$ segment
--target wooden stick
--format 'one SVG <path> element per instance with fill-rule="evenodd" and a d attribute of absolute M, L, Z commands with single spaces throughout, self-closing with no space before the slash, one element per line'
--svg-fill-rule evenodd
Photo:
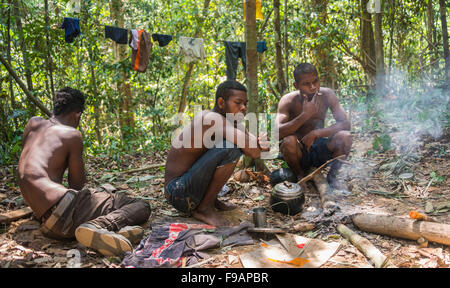
<path fill-rule="evenodd" d="M 167 163 L 157 163 L 159 164 L 154 164 L 149 166 L 133 169 L 117 172 L 117 173 L 121 174 L 130 173 L 139 172 L 147 170 L 154 168 L 156 168 L 164 166 Z"/>
<path fill-rule="evenodd" d="M 338 232 L 348 240 L 369 259 L 373 262 L 376 268 L 381 268 L 385 264 L 386 258 L 382 253 L 365 238 L 359 235 L 344 225 L 340 223 L 337 227 Z M 392 264 L 387 264 L 386 267 L 395 268 Z"/>
<path fill-rule="evenodd" d="M 307 181 L 311 180 L 314 176 L 330 163 L 333 161 L 341 159 L 347 156 L 345 155 L 341 155 L 329 160 L 318 168 L 311 173 L 305 177 L 302 178 L 298 183 L 298 185 L 301 185 Z"/>
<path fill-rule="evenodd" d="M 354 224 L 360 229 L 364 231 L 417 241 L 418 239 L 422 237 L 432 242 L 448 245 L 450 245 L 450 225 L 442 223 L 423 221 L 386 215 L 364 214 L 355 214 L 352 218 Z"/>
<path fill-rule="evenodd" d="M 27 208 L 24 208 L 12 211 L 6 213 L 0 214 L 0 223 L 5 224 L 7 224 L 16 220 L 30 216 L 33 212 L 30 207 L 25 207 Z"/>
<path fill-rule="evenodd" d="M 332 192 L 332 188 L 329 185 L 325 177 L 320 173 L 319 173 L 315 175 L 314 174 L 313 180 L 316 187 L 319 193 L 321 200 L 321 205 L 324 210 L 324 214 L 327 216 L 331 215 L 335 212 L 340 209 L 339 207 L 334 200 L 334 196 Z"/>

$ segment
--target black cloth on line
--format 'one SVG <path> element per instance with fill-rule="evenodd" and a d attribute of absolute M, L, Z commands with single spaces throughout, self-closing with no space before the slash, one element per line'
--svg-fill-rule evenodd
<path fill-rule="evenodd" d="M 236 42 L 224 41 L 225 45 L 226 63 L 227 68 L 226 70 L 227 80 L 236 80 L 236 72 L 239 58 L 241 58 L 245 72 L 246 68 L 246 42 Z"/>
<path fill-rule="evenodd" d="M 167 45 L 172 41 L 173 37 L 171 35 L 159 34 L 155 34 L 157 33 L 153 34 L 152 33 L 152 37 L 153 41 L 158 41 L 160 47 L 163 47 Z"/>
<path fill-rule="evenodd" d="M 109 38 L 119 44 L 127 44 L 128 42 L 128 30 L 122 28 L 109 26 L 105 26 L 105 38 Z"/>

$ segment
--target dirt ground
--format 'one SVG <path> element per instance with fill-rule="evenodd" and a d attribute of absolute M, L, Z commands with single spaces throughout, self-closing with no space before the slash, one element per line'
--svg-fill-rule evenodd
<path fill-rule="evenodd" d="M 339 205 L 344 213 L 351 214 L 361 212 L 390 215 L 408 218 L 409 211 L 414 210 L 430 215 L 441 222 L 449 224 L 450 198 L 449 139 L 449 132 L 447 128 L 441 137 L 435 139 L 424 137 L 415 153 L 400 153 L 396 149 L 383 153 L 371 153 L 373 134 L 355 134 L 351 155 L 343 167 L 340 177 L 347 183 L 350 193 L 340 198 Z M 117 257 L 104 257 L 74 241 L 62 242 L 49 239 L 43 236 L 39 230 L 39 224 L 32 216 L 7 225 L 0 223 L 0 267 L 72 267 L 75 258 L 80 259 L 81 267 L 105 267 L 116 268 L 121 267 L 121 259 Z M 163 166 L 166 156 L 163 152 L 152 155 L 129 155 L 122 157 L 120 162 L 100 157 L 86 159 L 88 174 L 88 187 L 99 189 L 102 185 L 108 190 L 115 189 L 114 193 L 125 193 L 131 196 L 140 197 L 150 203 L 152 208 L 151 218 L 144 226 L 147 235 L 151 232 L 149 224 L 162 218 L 184 217 L 168 204 L 163 195 Z M 325 241 L 341 241 L 341 248 L 322 267 L 332 268 L 373 267 L 372 263 L 356 248 L 339 234 L 334 227 L 339 223 L 317 224 L 313 230 L 304 232 L 295 232 L 296 224 L 305 222 L 304 213 L 309 212 L 320 211 L 320 199 L 311 182 L 308 182 L 309 191 L 307 191 L 303 212 L 293 216 L 286 216 L 268 209 L 268 222 L 270 226 L 284 228 L 292 233 L 311 238 L 321 239 Z M 416 241 L 400 239 L 361 231 L 349 223 L 348 227 L 367 239 L 386 256 L 390 257 L 391 263 L 398 267 L 419 268 L 443 268 L 450 266 L 450 247 L 440 244 L 429 242 L 427 247 L 420 247 Z M 257 206 L 269 207 L 270 196 L 272 189 L 267 176 L 253 171 L 248 182 L 242 183 L 232 179 L 227 184 L 230 190 L 222 199 L 236 204 L 240 207 L 232 213 L 227 212 L 226 217 L 235 222 L 246 220 L 251 221 L 250 210 Z M 13 173 L 16 166 L 0 167 L 0 213 L 25 207 Z M 207 252 L 214 257 L 200 267 L 243 267 L 238 257 L 241 253 L 252 250 L 269 236 L 256 234 L 254 246 L 225 247 Z M 270 171 L 279 168 L 281 162 L 276 160 L 265 162 Z M 153 168 L 136 171 L 126 171 L 151 165 Z"/>

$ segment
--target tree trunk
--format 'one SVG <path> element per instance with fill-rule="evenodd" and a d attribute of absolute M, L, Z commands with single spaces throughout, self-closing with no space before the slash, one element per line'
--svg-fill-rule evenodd
<path fill-rule="evenodd" d="M 52 48 L 50 43 L 49 30 L 49 26 L 50 26 L 49 22 L 48 1 L 49 0 L 45 0 L 45 32 L 47 48 L 47 59 L 46 63 L 49 75 L 50 85 L 52 97 L 54 100 L 55 94 L 54 84 L 53 77 L 53 67 L 51 55 Z"/>
<path fill-rule="evenodd" d="M 190 62 L 189 65 L 188 69 L 184 78 L 183 86 L 180 101 L 178 112 L 179 114 L 184 112 L 187 105 L 186 104 L 186 99 L 188 94 L 191 77 L 194 69 L 195 62 Z M 203 14 L 201 18 L 200 16 L 197 25 L 197 29 L 194 38 L 199 38 L 202 32 L 203 23 L 204 23 L 202 20 L 207 17 L 207 13 L 209 9 L 210 1 L 212 0 L 204 0 L 203 9 Z M 180 120 L 179 118 L 178 121 Z"/>
<path fill-rule="evenodd" d="M 374 34 L 372 26 L 372 16 L 367 10 L 367 5 L 369 0 L 360 0 L 361 17 L 360 24 L 360 47 L 362 63 L 363 68 L 367 76 L 369 85 L 373 86 L 375 82 L 376 67 L 375 56 L 375 49 Z"/>
<path fill-rule="evenodd" d="M 256 12 L 256 0 L 246 0 L 246 15 L 245 34 L 246 42 L 246 57 L 247 61 L 246 70 L 248 106 L 247 112 L 256 114 L 258 110 L 258 88 L 257 69 L 258 65 L 257 42 Z M 245 155 L 244 160 L 245 167 L 249 167 L 254 161 L 256 170 L 265 169 L 261 159 L 253 159 Z"/>
<path fill-rule="evenodd" d="M 7 60 L 9 65 L 12 66 L 11 63 L 11 37 L 10 33 L 11 27 L 11 9 L 8 9 L 7 31 Z M 14 110 L 18 109 L 17 108 L 16 102 L 15 100 L 13 82 L 13 78 L 10 74 L 8 77 L 9 81 L 9 90 L 10 94 L 11 108 Z M 14 117 L 13 119 L 14 125 L 17 131 L 18 126 L 17 119 Z M 9 7 L 11 7 L 11 0 L 8 1 Z"/>
<path fill-rule="evenodd" d="M 274 27 L 275 37 L 276 59 L 276 70 L 278 82 L 277 80 L 277 86 L 276 86 L 280 96 L 283 96 L 286 92 L 287 87 L 286 80 L 283 70 L 282 46 L 281 34 L 280 15 L 280 0 L 273 0 L 274 10 Z"/>
<path fill-rule="evenodd" d="M 3 57 L 4 56 L 0 55 L 0 62 L 3 64 L 10 74 L 18 84 L 25 94 L 29 99 L 31 101 L 39 107 L 42 111 L 43 112 L 50 117 L 52 115 L 50 111 L 37 99 L 28 90 L 26 86 L 20 79 L 14 71 L 13 69 Z"/>
<path fill-rule="evenodd" d="M 121 79 L 117 84 L 118 90 L 120 91 L 119 96 L 120 100 L 119 117 L 119 121 L 121 129 L 122 137 L 123 139 L 127 139 L 131 136 L 134 125 L 134 116 L 132 104 L 132 99 L 131 88 L 129 82 L 129 78 L 128 73 L 124 71 L 125 72 L 121 72 Z M 115 25 L 118 27 L 124 27 L 124 16 L 122 8 L 122 0 L 113 0 L 110 7 L 111 11 L 111 15 Z M 123 45 L 113 44 L 117 46 L 117 53 L 116 58 L 120 61 L 127 57 L 127 45 Z"/>
<path fill-rule="evenodd" d="M 389 66 L 388 70 L 389 80 L 388 80 L 390 83 L 391 77 L 392 62 L 393 54 L 393 39 L 394 31 L 395 7 L 395 0 L 390 0 L 390 41 L 389 46 L 390 44 L 389 51 Z"/>
<path fill-rule="evenodd" d="M 443 42 L 444 53 L 445 65 L 445 76 L 446 82 L 444 86 L 446 90 L 450 84 L 450 60 L 449 49 L 448 34 L 446 16 L 446 5 L 445 0 L 439 0 L 441 21 Z"/>
<path fill-rule="evenodd" d="M 289 78 L 289 56 L 288 37 L 288 19 L 287 15 L 288 11 L 288 1 L 286 0 L 284 0 L 284 43 L 285 69 L 285 80 L 287 81 Z"/>
<path fill-rule="evenodd" d="M 379 14 L 377 10 L 374 17 L 375 44 L 376 76 L 376 86 L 377 96 L 380 97 L 385 96 L 385 79 L 384 54 L 383 50 L 384 48 L 383 43 L 382 20 L 383 12 L 382 8 Z"/>
<path fill-rule="evenodd" d="M 20 10 L 19 11 L 20 2 L 19 0 L 15 0 L 13 3 L 13 12 L 16 23 L 18 33 L 20 50 L 21 50 L 24 64 L 24 68 L 26 79 L 27 84 L 27 88 L 30 94 L 33 94 L 33 89 L 32 74 L 30 70 L 30 64 L 27 52 L 28 50 L 25 44 L 25 40 L 24 35 L 22 22 Z M 32 113 L 35 114 L 35 107 L 31 106 Z"/>

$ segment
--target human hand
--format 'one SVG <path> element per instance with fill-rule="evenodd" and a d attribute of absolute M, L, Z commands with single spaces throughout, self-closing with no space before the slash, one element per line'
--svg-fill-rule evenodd
<path fill-rule="evenodd" d="M 270 149 L 270 142 L 267 136 L 267 133 L 261 133 L 258 138 L 258 146 L 260 147 L 262 151 L 269 151 Z"/>
<path fill-rule="evenodd" d="M 319 111 L 318 95 L 317 93 L 312 97 L 311 101 L 308 101 L 308 97 L 306 96 L 301 96 L 304 97 L 303 106 L 303 112 L 302 112 L 307 119 L 311 118 L 314 115 Z"/>
<path fill-rule="evenodd" d="M 310 148 L 314 142 L 318 137 L 316 130 L 314 130 L 310 132 L 301 139 L 301 142 L 306 146 L 308 153 L 310 150 Z"/>

